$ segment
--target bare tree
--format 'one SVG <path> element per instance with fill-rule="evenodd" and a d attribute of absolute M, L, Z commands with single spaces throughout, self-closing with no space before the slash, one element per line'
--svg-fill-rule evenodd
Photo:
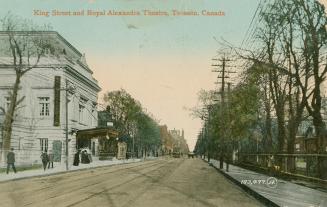
<path fill-rule="evenodd" d="M 322 98 L 321 87 L 326 75 L 327 69 L 325 64 L 327 60 L 322 55 L 326 48 L 327 35 L 326 34 L 326 17 L 323 6 L 318 2 L 314 0 L 288 0 L 284 1 L 274 1 L 268 7 L 267 12 L 262 12 L 263 24 L 259 31 L 259 37 L 262 41 L 266 57 L 259 60 L 265 63 L 261 66 L 268 66 L 269 82 L 269 86 L 277 118 L 278 126 L 278 131 L 279 151 L 282 151 L 284 144 L 284 136 L 287 140 L 287 149 L 288 153 L 294 153 L 294 148 L 295 138 L 300 124 L 304 118 L 304 110 L 305 108 L 312 117 L 318 139 L 316 145 L 318 152 L 323 152 L 325 135 L 325 124 L 321 113 L 322 105 Z M 291 172 L 294 168 L 294 159 L 289 159 L 290 162 Z"/>
<path fill-rule="evenodd" d="M 327 144 L 326 137 L 326 125 L 323 119 L 322 112 L 322 94 L 321 87 L 326 78 L 327 68 L 327 60 L 326 56 L 327 42 L 327 33 L 326 29 L 327 19 L 324 6 L 317 1 L 311 0 L 293 0 L 294 3 L 297 9 L 296 17 L 296 22 L 300 27 L 303 32 L 302 37 L 303 41 L 306 46 L 304 55 L 305 59 L 305 70 L 312 74 L 314 85 L 312 93 L 312 98 L 306 101 L 306 108 L 308 112 L 313 119 L 313 124 L 315 128 L 317 139 L 316 144 L 317 152 L 323 153 Z M 318 176 L 325 179 L 327 178 L 327 173 L 326 171 L 327 167 L 326 160 L 323 162 L 320 157 L 318 160 Z M 304 85 L 299 81 L 301 89 Z"/>
<path fill-rule="evenodd" d="M 310 68 L 307 63 L 306 58 L 308 51 L 308 45 L 303 41 L 306 34 L 305 33 L 297 22 L 298 7 L 297 6 L 298 2 L 294 0 L 288 0 L 290 1 L 276 2 L 278 15 L 279 20 L 282 28 L 282 32 L 279 39 L 279 43 L 281 46 L 280 52 L 286 59 L 284 66 L 288 71 L 288 84 L 287 105 L 288 107 L 286 112 L 288 121 L 287 130 L 288 130 L 287 143 L 287 151 L 290 155 L 294 153 L 294 149 L 295 141 L 299 126 L 304 119 L 304 111 L 306 102 L 312 97 L 312 90 L 310 87 L 309 81 L 312 76 L 310 72 Z M 288 157 L 288 171 L 295 172 L 295 161 L 294 157 Z"/>
<path fill-rule="evenodd" d="M 51 50 L 51 44 L 46 35 L 42 35 L 42 31 L 48 30 L 50 26 L 45 26 L 41 27 L 37 26 L 32 22 L 28 20 L 19 18 L 19 17 L 9 13 L 5 17 L 1 19 L 1 23 L 2 31 L 0 32 L 1 46 L 2 65 L 5 65 L 9 68 L 14 70 L 15 76 L 14 84 L 9 91 L 9 95 L 10 103 L 6 112 L 3 107 L 1 111 L 5 112 L 5 116 L 3 124 L 3 153 L 10 149 L 13 123 L 15 119 L 15 114 L 25 97 L 22 95 L 19 99 L 19 92 L 22 78 L 27 73 L 38 65 L 42 56 L 44 55 L 46 51 Z"/>
<path fill-rule="evenodd" d="M 267 88 L 269 92 L 269 97 L 271 98 L 277 119 L 278 131 L 277 137 L 278 143 L 278 151 L 281 152 L 284 150 L 285 144 L 286 131 L 285 126 L 285 105 L 287 97 L 287 83 L 289 78 L 285 72 L 282 68 L 283 64 L 284 66 L 285 58 L 279 54 L 279 46 L 278 41 L 280 37 L 282 30 L 280 23 L 277 12 L 276 4 L 271 4 L 269 9 L 269 13 L 265 12 L 261 13 L 262 20 L 262 24 L 258 31 L 257 35 L 258 39 L 262 44 L 262 50 L 264 55 L 258 59 L 254 61 L 255 63 L 262 72 L 263 76 L 267 78 Z"/>

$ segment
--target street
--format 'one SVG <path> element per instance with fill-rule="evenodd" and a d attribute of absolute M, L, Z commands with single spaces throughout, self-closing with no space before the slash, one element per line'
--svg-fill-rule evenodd
<path fill-rule="evenodd" d="M 174 206 L 178 207 L 189 206 L 199 207 L 230 206 L 262 206 L 261 204 L 238 187 L 229 181 L 206 163 L 199 159 L 182 159 L 164 158 L 156 160 L 91 169 L 43 177 L 39 177 L 21 180 L 6 182 L 0 184 L 0 193 L 1 207 L 42 206 L 54 206 L 58 207 L 69 206 L 96 206 L 125 207 L 133 206 L 140 207 L 154 206 L 159 207 Z"/>

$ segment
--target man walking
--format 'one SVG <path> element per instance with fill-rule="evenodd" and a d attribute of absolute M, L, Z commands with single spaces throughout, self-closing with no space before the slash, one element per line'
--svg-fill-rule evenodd
<path fill-rule="evenodd" d="M 40 157 L 42 161 L 44 170 L 45 171 L 49 160 L 48 155 L 46 150 L 43 152 L 42 153 Z"/>
<path fill-rule="evenodd" d="M 11 148 L 11 151 L 8 152 L 7 157 L 7 172 L 6 172 L 8 175 L 9 171 L 11 165 L 13 169 L 16 174 L 16 169 L 14 164 L 15 162 L 15 153 L 12 151 L 15 149 Z"/>

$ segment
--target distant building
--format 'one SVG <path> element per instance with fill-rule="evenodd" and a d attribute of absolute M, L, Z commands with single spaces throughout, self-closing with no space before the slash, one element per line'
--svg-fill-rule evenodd
<path fill-rule="evenodd" d="M 97 100 L 100 89 L 97 81 L 92 76 L 93 72 L 86 63 L 85 56 L 81 53 L 57 32 L 34 32 L 32 33 L 24 33 L 21 35 L 45 35 L 56 43 L 56 50 L 60 50 L 55 56 L 50 50 L 40 60 L 39 64 L 23 76 L 18 93 L 19 97 L 26 96 L 16 113 L 16 117 L 13 126 L 11 145 L 15 149 L 17 158 L 17 164 L 21 165 L 37 163 L 40 163 L 40 152 L 46 150 L 53 150 L 56 162 L 65 162 L 65 132 L 66 124 L 68 124 L 68 131 L 69 162 L 72 163 L 74 154 L 77 148 L 76 131 L 83 130 L 97 127 Z M 11 57 L 1 49 L 0 52 L 0 105 L 6 109 L 10 103 L 10 99 L 8 93 L 14 84 L 15 74 L 12 65 Z M 98 143 L 98 139 L 90 139 L 88 147 L 96 154 Z M 7 32 L 0 32 L 0 41 L 5 41 L 7 37 Z M 3 112 L 0 116 L 0 123 L 2 123 L 4 118 Z M 68 112 L 68 123 L 66 123 L 65 117 Z M 68 108 L 66 108 L 66 98 L 68 101 Z M 66 96 L 66 89 L 72 89 L 67 92 L 67 98 Z"/>
<path fill-rule="evenodd" d="M 180 131 L 181 130 L 172 129 L 174 130 L 169 130 L 169 132 L 173 139 L 173 151 L 178 151 L 184 154 L 187 154 L 189 152 L 189 148 L 186 141 L 184 137 L 184 130 Z"/>

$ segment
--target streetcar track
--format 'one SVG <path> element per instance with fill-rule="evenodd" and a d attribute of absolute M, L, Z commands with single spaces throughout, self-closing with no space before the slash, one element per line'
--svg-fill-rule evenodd
<path fill-rule="evenodd" d="M 38 178 L 31 178 L 39 182 L 35 184 L 37 188 L 40 184 L 46 184 L 50 185 L 45 187 L 32 189 L 30 187 L 28 190 L 20 189 L 14 189 L 16 193 L 21 193 L 23 194 L 32 190 L 35 192 L 38 192 L 43 190 L 48 189 L 54 188 L 52 181 L 48 181 L 51 179 L 56 179 L 56 177 L 62 177 L 63 175 L 64 174 L 59 174 L 50 176 Z M 67 182 L 68 179 L 70 183 L 77 181 L 80 181 L 80 179 L 88 179 L 88 178 L 96 176 L 95 174 L 90 174 L 86 171 L 79 171 L 73 172 L 75 171 L 65 174 L 65 177 L 58 182 L 55 182 L 57 185 L 63 183 Z M 122 166 L 121 168 L 113 170 L 112 168 L 109 168 L 113 166 L 107 166 L 108 168 L 101 169 L 101 171 L 97 171 L 96 174 L 106 174 L 115 173 L 122 170 L 140 167 L 150 164 L 151 163 L 143 163 L 141 164 L 129 167 Z M 76 174 L 80 174 L 77 176 L 83 176 L 82 178 L 80 177 L 77 179 L 71 179 L 72 177 L 76 177 Z M 24 182 L 28 182 L 31 180 L 24 180 Z M 20 180 L 16 181 L 13 182 L 23 182 Z M 149 165 L 151 166 L 157 164 L 156 162 L 155 164 Z M 0 184 L 0 186 L 2 185 L 6 185 L 4 184 Z M 105 171 L 110 171 L 108 172 L 103 172 Z M 148 161 L 146 162 L 150 162 L 152 161 Z M 132 163 L 130 164 L 134 164 L 136 163 Z M 92 170 L 94 169 L 90 169 L 88 170 Z"/>
<path fill-rule="evenodd" d="M 50 200 L 61 197 L 62 196 L 67 196 L 67 194 L 74 194 L 79 192 L 77 191 L 82 191 L 85 189 L 96 186 L 100 184 L 104 184 L 105 182 L 103 179 L 103 177 L 100 177 L 98 182 L 94 183 L 95 182 L 93 179 L 92 184 L 89 184 L 82 186 L 80 184 L 77 186 L 78 187 L 73 189 L 69 188 L 69 192 L 60 192 L 60 193 L 42 200 L 41 202 L 49 201 Z M 144 169 L 146 170 L 152 167 L 157 167 L 155 166 L 161 165 L 161 166 L 152 170 L 148 171 L 149 172 L 154 171 L 161 168 L 166 166 L 167 162 L 163 164 L 160 162 L 161 163 L 156 163 L 151 165 L 147 168 Z M 117 187 L 128 183 L 133 181 L 133 180 L 137 178 L 142 177 L 142 175 L 138 175 L 140 176 L 134 176 L 130 179 L 121 184 L 115 185 L 112 187 L 107 190 L 109 190 L 114 189 L 116 185 Z M 129 167 L 131 168 L 126 168 L 122 170 L 127 170 L 127 172 L 132 169 L 137 168 L 135 167 Z M 39 202 L 32 202 L 34 203 L 29 203 L 24 205 L 24 206 L 28 206 L 32 204 L 41 203 Z M 95 196 L 99 194 L 99 192 L 92 194 Z M 42 197 L 42 195 L 39 196 Z M 117 172 L 119 171 L 114 171 Z M 104 190 L 105 191 L 108 189 Z"/>
<path fill-rule="evenodd" d="M 216 173 L 208 172 L 208 177 L 203 175 L 200 167 L 204 166 L 202 162 L 194 162 L 193 160 L 177 159 L 170 159 L 136 165 L 129 165 L 124 168 L 106 169 L 99 172 L 92 170 L 85 173 L 77 173 L 67 178 L 63 175 L 62 177 L 53 177 L 50 179 L 37 180 L 37 185 L 42 185 L 45 183 L 50 183 L 54 186 L 47 186 L 44 190 L 34 191 L 35 183 L 31 178 L 29 182 L 18 182 L 2 186 L 12 189 L 13 184 L 20 184 L 15 187 L 19 189 L 25 186 L 30 190 L 29 194 L 24 193 L 25 199 L 19 193 L 3 194 L 0 198 L 2 200 L 1 206 L 10 206 L 21 207 L 25 206 L 42 207 L 47 206 L 62 207 L 103 206 L 117 207 L 140 206 L 156 206 L 159 201 L 160 206 L 174 204 L 174 206 L 194 206 L 211 207 L 220 205 L 237 206 L 243 202 L 245 206 L 253 206 L 257 202 L 244 195 L 240 198 L 235 199 L 234 196 L 240 194 L 240 190 L 225 180 L 221 177 L 217 177 Z M 216 182 L 220 184 L 219 186 L 215 185 Z M 29 185 L 33 186 L 32 191 Z M 195 178 L 196 182 L 192 182 Z"/>
<path fill-rule="evenodd" d="M 142 173 L 138 173 L 137 171 L 138 175 L 138 176 L 132 178 L 122 183 L 118 184 L 106 189 L 96 193 L 94 193 L 81 200 L 67 206 L 65 207 L 71 207 L 75 206 L 92 198 L 99 195 L 109 191 L 109 190 L 113 190 L 131 182 L 138 178 L 144 178 L 144 177 L 148 178 L 149 177 L 144 175 L 146 174 Z M 157 168 L 149 171 L 146 173 L 152 173 L 150 172 L 156 171 L 162 168 L 167 167 L 166 164 L 165 164 Z"/>
<path fill-rule="evenodd" d="M 123 168 L 122 168 L 107 172 L 96 172 L 96 174 L 92 174 L 90 175 L 89 173 L 85 172 L 84 177 L 76 179 L 70 179 L 65 177 L 65 180 L 69 180 L 70 183 L 75 182 L 80 182 L 81 179 L 85 179 L 92 178 L 95 176 L 100 175 L 105 175 L 109 174 L 116 173 L 123 170 L 136 168 L 141 167 L 143 167 L 145 164 L 141 165 L 139 165 Z M 38 190 L 36 190 L 36 192 L 39 191 L 46 189 L 51 189 L 57 187 L 52 185 Z M 148 167 L 154 166 L 159 164 L 160 163 L 156 163 L 151 165 Z M 76 175 L 72 175 L 69 177 L 76 177 Z M 61 182 L 65 183 L 67 181 L 62 180 Z M 61 183 L 56 183 L 57 185 Z M 110 170 L 112 169 L 108 169 L 106 170 Z M 91 171 L 91 173 L 95 173 L 93 172 Z M 79 174 L 78 176 L 80 176 Z M 52 179 L 54 179 L 53 177 Z"/>
<path fill-rule="evenodd" d="M 137 200 L 143 195 L 150 190 L 149 187 L 153 187 L 159 180 L 160 179 L 165 177 L 169 177 L 180 167 L 180 163 L 176 163 L 177 167 L 172 170 L 168 169 L 161 173 L 160 176 L 157 177 L 157 179 L 155 179 L 155 182 L 151 183 L 146 187 L 141 192 L 136 194 L 137 195 L 132 197 L 134 198 L 128 200 L 128 202 L 123 205 L 122 206 L 122 207 L 126 207 L 131 205 L 131 202 L 135 202 Z M 150 177 L 152 176 L 147 176 L 148 178 L 154 180 Z M 166 172 L 169 172 L 169 174 L 166 174 Z"/>
<path fill-rule="evenodd" d="M 94 175 L 90 175 L 92 176 L 88 176 L 81 178 L 76 179 L 73 181 L 77 181 L 79 182 L 75 182 L 74 185 L 62 186 L 59 187 L 64 187 L 69 189 L 68 193 L 70 193 L 70 191 L 77 191 L 81 189 L 90 187 L 103 183 L 103 177 L 99 177 L 95 180 L 92 180 L 91 184 L 88 183 L 82 186 L 81 185 L 80 180 L 83 179 L 94 178 Z M 134 167 L 125 168 L 113 171 L 112 172 L 102 173 L 101 176 L 104 175 L 108 174 L 119 173 L 123 170 L 128 170 L 140 167 L 142 166 L 132 166 Z M 44 200 L 44 201 L 52 199 L 59 197 L 63 195 L 67 195 L 67 191 L 64 190 L 59 193 L 57 193 L 54 195 L 45 199 Z M 151 165 L 148 167 L 152 167 L 160 164 L 161 163 L 156 163 Z M 58 186 L 52 186 L 47 190 L 54 189 Z M 144 167 L 143 164 L 142 167 Z M 25 204 L 24 206 L 26 206 Z M 71 185 L 71 182 L 70 183 Z"/>
<path fill-rule="evenodd" d="M 184 196 L 188 198 L 189 199 L 195 199 L 196 201 L 201 203 L 202 205 L 210 207 L 212 207 L 216 206 L 200 198 L 193 194 L 189 194 L 184 192 L 177 188 L 176 187 L 165 184 L 165 182 L 161 179 L 166 178 L 167 179 L 171 177 L 173 174 L 181 165 L 177 165 L 177 167 L 172 169 L 174 171 L 168 170 L 169 174 L 168 175 L 163 172 L 163 173 L 154 179 L 150 176 L 146 175 L 144 175 L 153 181 L 155 182 L 153 183 L 148 183 L 150 184 L 139 193 L 122 206 L 122 207 L 126 207 L 131 205 L 133 201 L 133 203 L 139 199 L 141 199 L 142 194 L 143 195 L 150 190 L 152 190 L 150 188 L 155 186 L 156 183 L 160 182 L 160 186 L 168 188 L 175 192 Z"/>
<path fill-rule="evenodd" d="M 82 173 L 77 176 L 82 176 L 82 178 L 80 177 L 76 179 L 70 180 L 70 178 L 75 175 L 73 175 L 66 178 L 59 183 L 56 183 L 56 185 L 48 186 L 44 188 L 41 189 L 45 190 L 49 190 L 57 188 L 58 186 L 61 188 L 65 188 L 60 193 L 50 197 L 53 198 L 63 195 L 67 194 L 67 188 L 74 188 L 69 190 L 76 190 L 86 187 L 91 186 L 94 184 L 89 184 L 81 187 L 80 183 L 76 183 L 81 181 L 81 179 L 95 178 L 100 175 L 112 174 L 113 173 L 118 173 L 125 170 L 141 168 L 145 167 L 147 168 L 159 165 L 165 161 L 161 161 L 153 163 L 145 163 L 141 165 L 136 165 L 134 166 L 116 169 L 117 170 L 108 169 L 106 169 L 111 171 L 109 172 L 104 172 L 105 170 L 101 171 L 102 174 L 96 175 L 92 174 L 90 175 L 86 172 L 87 174 Z M 31 191 L 35 192 L 35 190 L 30 188 L 23 190 L 23 194 L 22 196 L 22 191 L 17 191 L 14 193 L 9 193 L 8 197 L 11 197 L 11 200 L 16 200 L 14 195 L 16 194 L 18 198 L 18 195 L 24 202 L 24 197 L 28 197 L 30 195 L 26 195 Z M 34 193 L 33 199 L 35 199 L 39 198 L 39 200 L 44 200 L 43 195 L 44 194 L 39 194 L 35 195 Z M 96 179 L 100 181 L 97 182 L 98 185 L 104 181 L 98 179 L 103 179 L 101 178 Z M 32 204 L 36 202 L 29 202 L 24 205 L 25 206 L 30 205 Z M 6 201 L 8 202 L 2 201 L 2 204 L 6 204 L 10 203 L 10 200 Z M 44 178 L 35 178 L 37 179 L 41 179 L 40 182 L 44 181 Z M 68 185 L 69 186 L 65 185 L 60 186 L 61 183 L 68 184 Z M 36 185 L 44 184 L 39 182 Z M 79 172 L 74 172 L 74 174 L 78 173 Z M 37 190 L 40 191 L 40 189 Z M 60 175 L 55 175 L 58 176 Z M 18 205 L 21 206 L 23 205 Z"/>

